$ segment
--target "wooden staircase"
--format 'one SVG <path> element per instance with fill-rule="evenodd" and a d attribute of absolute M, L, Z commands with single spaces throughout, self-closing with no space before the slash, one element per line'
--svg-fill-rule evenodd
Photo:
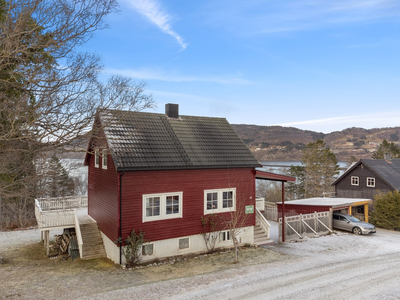
<path fill-rule="evenodd" d="M 254 244 L 258 245 L 259 246 L 271 244 L 275 244 L 274 243 L 271 239 L 269 239 L 267 235 L 259 224 L 256 224 L 254 227 Z"/>
<path fill-rule="evenodd" d="M 97 223 L 93 222 L 91 223 L 80 224 L 80 228 L 82 236 L 82 259 L 85 260 L 98 258 L 107 257 L 100 232 L 98 228 Z"/>

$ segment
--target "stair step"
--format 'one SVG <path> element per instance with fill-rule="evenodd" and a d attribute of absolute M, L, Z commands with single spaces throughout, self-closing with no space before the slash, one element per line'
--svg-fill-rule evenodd
<path fill-rule="evenodd" d="M 92 259 L 103 258 L 107 257 L 105 253 L 104 255 L 102 254 L 97 254 L 95 255 L 90 255 L 82 257 L 82 260 L 88 260 Z"/>

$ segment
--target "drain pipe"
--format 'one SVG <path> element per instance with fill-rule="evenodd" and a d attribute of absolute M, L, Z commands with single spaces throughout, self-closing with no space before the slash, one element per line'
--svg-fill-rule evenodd
<path fill-rule="evenodd" d="M 119 190 L 119 213 L 118 217 L 119 225 L 119 246 L 120 250 L 119 257 L 119 263 L 121 266 L 122 262 L 122 177 L 124 174 L 124 172 L 119 172 L 118 188 Z"/>

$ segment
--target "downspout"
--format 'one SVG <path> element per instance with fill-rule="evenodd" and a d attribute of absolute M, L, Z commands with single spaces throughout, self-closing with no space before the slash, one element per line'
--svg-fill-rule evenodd
<path fill-rule="evenodd" d="M 282 181 L 282 242 L 285 242 L 285 208 L 284 203 L 285 205 L 284 198 L 284 181 Z"/>
<path fill-rule="evenodd" d="M 119 230 L 119 246 L 120 250 L 119 257 L 119 263 L 121 266 L 122 262 L 122 177 L 124 174 L 124 172 L 119 172 L 118 188 L 119 190 L 119 208 L 118 206 L 119 213 L 118 217 L 119 225 L 118 232 Z"/>

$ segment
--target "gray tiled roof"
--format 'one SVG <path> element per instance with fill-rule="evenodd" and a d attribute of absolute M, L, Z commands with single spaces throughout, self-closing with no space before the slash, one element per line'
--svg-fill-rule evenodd
<path fill-rule="evenodd" d="M 105 134 L 114 162 L 118 171 L 129 170 L 182 169 L 244 167 L 260 167 L 259 163 L 235 132 L 225 118 L 182 116 L 178 119 L 170 118 L 163 114 L 109 110 L 102 110 L 100 114 L 100 121 L 104 129 Z"/>
<path fill-rule="evenodd" d="M 388 182 L 395 189 L 400 190 L 400 159 L 392 159 L 391 161 L 387 161 L 383 159 L 362 159 L 363 163 L 369 166 L 376 173 L 382 178 Z"/>

